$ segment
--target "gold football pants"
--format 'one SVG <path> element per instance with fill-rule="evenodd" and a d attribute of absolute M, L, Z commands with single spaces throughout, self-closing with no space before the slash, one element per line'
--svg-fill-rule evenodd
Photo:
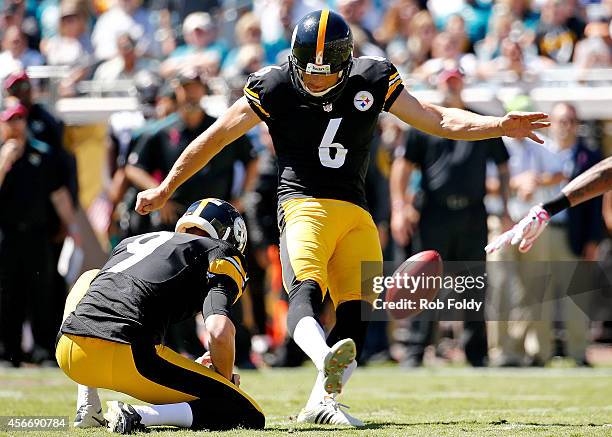
<path fill-rule="evenodd" d="M 193 428 L 224 429 L 240 426 L 250 428 L 264 428 L 264 417 L 260 407 L 250 396 L 218 373 L 189 359 L 162 345 L 155 345 L 147 342 L 127 344 L 96 338 L 67 334 L 62 334 L 56 347 L 56 358 L 59 365 L 66 375 L 79 384 L 122 392 L 142 401 L 154 404 L 189 402 L 194 416 Z M 68 297 L 63 319 L 72 312 L 87 290 L 98 270 L 85 272 L 78 280 Z"/>
<path fill-rule="evenodd" d="M 377 228 L 370 214 L 362 208 L 352 203 L 331 199 L 300 198 L 287 200 L 281 204 L 281 216 L 283 231 L 281 237 L 281 259 L 285 289 L 289 291 L 298 283 L 308 279 L 316 281 L 324 295 L 328 289 L 335 307 L 344 302 L 354 300 L 370 300 L 367 294 L 362 295 L 362 262 L 368 261 L 368 278 L 382 273 L 382 253 Z"/>

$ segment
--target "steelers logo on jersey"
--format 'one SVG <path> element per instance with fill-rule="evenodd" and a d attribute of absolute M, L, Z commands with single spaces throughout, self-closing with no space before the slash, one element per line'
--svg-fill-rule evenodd
<path fill-rule="evenodd" d="M 366 91 L 359 91 L 354 98 L 354 104 L 356 108 L 360 111 L 365 111 L 372 107 L 374 100 L 373 96 L 370 92 Z"/>

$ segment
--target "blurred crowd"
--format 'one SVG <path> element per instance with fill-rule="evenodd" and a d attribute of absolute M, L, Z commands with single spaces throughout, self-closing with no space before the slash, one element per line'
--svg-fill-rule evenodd
<path fill-rule="evenodd" d="M 220 77 L 231 83 L 266 65 L 281 63 L 286 59 L 293 27 L 297 19 L 309 11 L 329 6 L 337 10 L 352 26 L 357 55 L 385 56 L 397 66 L 402 74 L 424 84 L 434 85 L 436 75 L 450 63 L 456 63 L 464 70 L 467 80 L 532 80 L 543 70 L 551 67 L 573 65 L 577 68 L 611 67 L 610 24 L 612 2 L 605 0 L 337 0 L 328 3 L 322 0 L 258 0 L 242 3 L 228 1 L 102 0 L 3 0 L 0 15 L 0 80 L 16 69 L 42 65 L 63 67 L 65 72 L 61 82 L 60 96 L 79 95 L 79 82 L 86 79 L 108 82 L 132 78 L 144 69 L 166 81 L 183 68 L 195 68 L 207 78 Z"/>
<path fill-rule="evenodd" d="M 239 97 L 247 75 L 269 65 L 286 62 L 294 23 L 308 11 L 332 6 L 352 25 L 356 56 L 385 56 L 393 62 L 410 87 L 436 89 L 446 106 L 471 109 L 462 98 L 465 85 L 479 81 L 522 84 L 524 88 L 505 103 L 507 110 L 534 110 L 527 92 L 546 68 L 612 68 L 611 0 L 333 0 L 257 0 L 250 2 L 135 0 L 3 0 L 0 12 L 0 80 L 3 98 L 0 116 L 0 296 L 0 363 L 52 364 L 55 338 L 68 286 L 56 268 L 67 238 L 76 249 L 82 246 L 82 232 L 75 217 L 80 208 L 76 160 L 64 147 L 64 124 L 51 109 L 39 103 L 41 79 L 27 74 L 38 66 L 59 67 L 58 97 L 86 96 L 85 82 L 95 83 L 113 95 L 121 95 L 125 81 L 138 96 L 140 110 L 116 112 L 109 117 L 103 190 L 87 209 L 91 226 L 111 249 L 123 238 L 148 231 L 173 230 L 175 221 L 194 200 L 215 196 L 232 202 L 248 219 L 250 290 L 235 308 L 238 323 L 237 361 L 240 366 L 299 366 L 305 357 L 286 335 L 285 319 L 287 304 L 280 275 L 276 205 L 277 173 L 272 141 L 263 123 L 231 144 L 178 190 L 162 210 L 145 217 L 133 212 L 137 192 L 157 185 L 189 142 L 212 124 L 222 108 Z M 551 198 L 570 180 L 603 157 L 601 122 L 583 122 L 574 106 L 561 102 L 554 107 L 544 146 L 529 140 L 494 139 L 485 144 L 435 138 L 405 127 L 392 117 L 381 115 L 367 174 L 367 194 L 371 212 L 378 227 L 385 260 L 399 263 L 418 250 L 437 249 L 445 260 L 484 261 L 486 241 L 523 217 L 532 204 Z M 426 319 L 372 323 L 362 361 L 391 359 L 411 368 L 433 360 L 464 361 L 473 366 L 496 365 L 503 366 L 544 365 L 557 355 L 567 355 L 579 365 L 590 365 L 586 347 L 595 339 L 611 341 L 608 324 L 590 322 L 579 314 L 563 325 L 540 321 L 488 322 L 481 320 L 436 323 Z M 612 261 L 612 195 L 557 216 L 547 233 L 527 256 L 503 251 L 498 260 L 594 260 L 610 268 Z M 199 356 L 206 337 L 197 318 L 169 330 L 166 341 L 184 354 Z M 491 277 L 488 293 L 501 306 L 516 307 L 528 290 L 521 286 L 521 272 L 508 272 L 506 277 Z M 334 324 L 330 311 L 320 315 L 326 324 Z"/>

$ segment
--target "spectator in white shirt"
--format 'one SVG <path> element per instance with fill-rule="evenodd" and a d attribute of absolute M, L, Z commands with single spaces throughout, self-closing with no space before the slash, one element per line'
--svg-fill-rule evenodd
<path fill-rule="evenodd" d="M 94 80 L 98 81 L 111 82 L 118 80 L 126 80 L 133 79 L 135 74 L 139 71 L 147 68 L 148 63 L 138 56 L 136 49 L 136 43 L 127 32 L 119 36 L 116 43 L 118 50 L 118 54 L 114 57 L 98 66 L 94 74 Z"/>
<path fill-rule="evenodd" d="M 488 256 L 487 261 L 507 261 L 503 263 L 489 263 L 488 300 L 487 307 L 492 321 L 487 323 L 487 331 L 489 335 L 490 354 L 493 365 L 502 366 L 543 365 L 552 356 L 552 327 L 550 319 L 543 318 L 539 312 L 545 306 L 535 304 L 538 300 L 541 305 L 545 290 L 535 290 L 530 287 L 534 271 L 529 269 L 530 266 L 543 265 L 532 261 L 547 261 L 551 259 L 549 247 L 543 242 L 528 253 L 520 253 L 515 250 L 503 250 Z M 516 222 L 526 215 L 532 205 L 554 197 L 556 187 L 564 178 L 562 160 L 547 148 L 528 139 L 517 140 L 504 137 L 504 142 L 509 153 L 510 195 L 508 202 L 508 212 L 512 220 Z M 532 104 L 526 96 L 518 96 L 505 109 L 529 111 Z M 490 239 L 505 231 L 499 224 L 491 227 Z M 525 346 L 528 337 L 535 338 L 535 347 L 528 352 Z"/>
<path fill-rule="evenodd" d="M 28 48 L 25 34 L 17 26 L 12 26 L 7 29 L 2 40 L 2 51 L 0 54 L 0 80 L 3 79 L 11 73 L 18 70 L 25 69 L 31 66 L 44 65 L 44 58 L 39 52 Z"/>
<path fill-rule="evenodd" d="M 59 91 L 61 96 L 71 96 L 76 94 L 75 84 L 91 74 L 91 67 L 94 61 L 93 50 L 87 29 L 87 23 L 88 13 L 85 5 L 79 0 L 61 0 L 58 34 L 44 40 L 41 44 L 41 50 L 47 60 L 47 65 L 71 67 L 68 76 L 61 81 Z"/>
<path fill-rule="evenodd" d="M 138 48 L 139 52 L 155 57 L 160 54 L 160 48 L 154 37 L 155 29 L 151 23 L 149 11 L 142 7 L 142 0 L 118 0 L 116 5 L 99 17 L 92 34 L 92 40 L 95 50 L 96 59 L 107 60 L 117 55 L 117 38 L 124 33 L 129 33 L 132 38 L 138 42 Z"/>

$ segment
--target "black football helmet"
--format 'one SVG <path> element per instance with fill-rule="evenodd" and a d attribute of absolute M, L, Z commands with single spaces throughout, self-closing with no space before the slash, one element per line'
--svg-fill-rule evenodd
<path fill-rule="evenodd" d="M 214 198 L 207 198 L 193 203 L 181 218 L 176 222 L 175 232 L 184 232 L 191 227 L 195 227 L 206 232 L 211 238 L 224 240 L 231 244 L 243 254 L 247 243 L 247 235 L 246 224 L 240 213 L 228 202 Z"/>
<path fill-rule="evenodd" d="M 291 45 L 291 53 L 289 57 L 291 77 L 293 85 L 302 98 L 311 104 L 322 106 L 332 102 L 340 95 L 347 82 L 352 64 L 353 40 L 352 33 L 349 26 L 341 16 L 334 12 L 325 9 L 312 12 L 303 17 L 296 26 L 293 33 Z M 303 73 L 318 74 L 328 74 L 339 73 L 339 79 L 336 84 L 321 92 L 312 92 L 303 83 Z"/>

